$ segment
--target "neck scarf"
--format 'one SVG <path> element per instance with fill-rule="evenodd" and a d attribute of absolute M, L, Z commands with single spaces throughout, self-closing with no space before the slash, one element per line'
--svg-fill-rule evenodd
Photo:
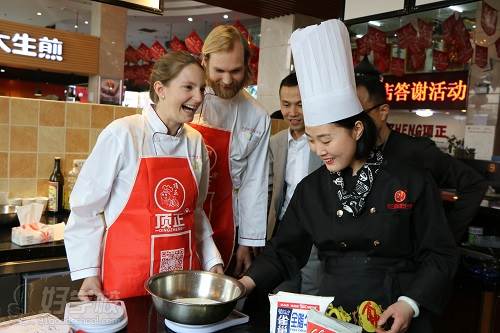
<path fill-rule="evenodd" d="M 356 178 L 354 188 L 352 192 L 347 192 L 344 187 L 344 182 L 341 170 L 332 174 L 334 178 L 333 183 L 341 188 L 337 192 L 338 199 L 341 203 L 343 209 L 354 216 L 358 216 L 364 207 L 365 199 L 370 192 L 375 177 L 378 172 L 383 160 L 383 156 L 381 151 L 377 149 L 372 152 L 365 163 L 358 172 Z"/>

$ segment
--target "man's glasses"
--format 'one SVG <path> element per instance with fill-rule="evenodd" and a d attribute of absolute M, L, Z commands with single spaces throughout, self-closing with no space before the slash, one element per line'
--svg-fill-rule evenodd
<path fill-rule="evenodd" d="M 372 107 L 362 111 L 366 112 L 364 113 L 369 113 L 374 110 L 380 107 L 385 104 L 387 103 L 381 103 L 379 104 L 378 104 L 374 106 L 372 106 Z"/>

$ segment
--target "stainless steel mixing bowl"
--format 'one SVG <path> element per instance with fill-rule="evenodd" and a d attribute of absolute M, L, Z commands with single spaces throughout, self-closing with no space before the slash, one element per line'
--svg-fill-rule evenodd
<path fill-rule="evenodd" d="M 151 277 L 145 282 L 145 288 L 151 296 L 157 311 L 166 318 L 177 323 L 195 325 L 201 325 L 213 323 L 220 321 L 227 317 L 231 312 L 235 306 L 237 301 L 245 295 L 245 288 L 240 282 L 233 278 L 224 275 L 201 271 L 174 271 L 157 274 Z M 190 304 L 184 303 L 175 300 L 184 298 L 205 298 L 219 302 L 211 304 Z"/>
<path fill-rule="evenodd" d="M 16 212 L 16 206 L 10 205 L 0 205 L 0 228 L 2 227 L 6 227 L 19 226 L 19 221 Z"/>

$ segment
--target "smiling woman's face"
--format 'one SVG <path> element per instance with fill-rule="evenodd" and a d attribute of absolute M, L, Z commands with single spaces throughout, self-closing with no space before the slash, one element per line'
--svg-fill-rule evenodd
<path fill-rule="evenodd" d="M 348 129 L 333 123 L 316 126 L 306 126 L 306 132 L 311 150 L 317 154 L 323 161 L 329 171 L 334 172 L 340 171 L 356 162 L 355 157 L 357 142 L 362 133 L 363 129 L 361 122 L 357 122 L 353 129 Z"/>

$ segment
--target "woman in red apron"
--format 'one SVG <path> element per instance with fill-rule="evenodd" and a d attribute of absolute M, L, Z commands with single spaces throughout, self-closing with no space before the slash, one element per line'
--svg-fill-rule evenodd
<path fill-rule="evenodd" d="M 142 114 L 117 119 L 102 131 L 93 150 L 81 171 L 70 198 L 71 212 L 65 232 L 65 243 L 72 279 L 84 279 L 79 294 L 80 299 L 106 298 L 115 299 L 145 295 L 144 281 L 152 275 L 164 271 L 202 269 L 222 273 L 222 259 L 212 238 L 212 230 L 203 209 L 208 186 L 209 158 L 200 133 L 185 124 L 193 119 L 194 113 L 203 100 L 204 80 L 203 70 L 194 57 L 185 52 L 173 52 L 159 59 L 153 67 L 150 83 L 150 97 L 154 104 L 144 107 Z"/>

